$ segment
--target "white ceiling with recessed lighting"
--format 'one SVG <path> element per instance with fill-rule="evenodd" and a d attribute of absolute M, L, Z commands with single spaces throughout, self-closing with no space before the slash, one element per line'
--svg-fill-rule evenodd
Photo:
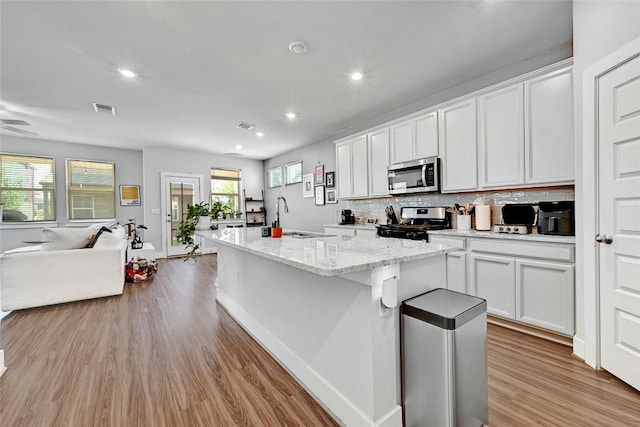
<path fill-rule="evenodd" d="M 264 159 L 340 134 L 364 122 L 474 78 L 571 44 L 572 1 L 274 1 L 4 1 L 0 2 L 0 118 L 26 120 L 32 126 L 12 126 L 38 134 L 34 138 L 136 149 L 146 146 L 169 146 L 223 153 L 240 151 L 247 158 Z M 95 112 L 92 103 L 116 107 L 116 116 Z M 292 54 L 288 45 L 295 40 L 307 43 L 304 54 Z M 118 72 L 119 67 L 137 73 L 136 78 L 126 78 Z M 257 125 L 251 131 L 235 127 L 240 121 Z M 354 82 L 349 75 L 357 70 L 365 76 Z M 1 135 L 21 135 L 1 126 Z M 297 113 L 296 119 L 287 119 L 286 112 Z"/>

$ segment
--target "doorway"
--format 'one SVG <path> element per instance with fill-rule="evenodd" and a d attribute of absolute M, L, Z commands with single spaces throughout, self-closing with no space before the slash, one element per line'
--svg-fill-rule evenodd
<path fill-rule="evenodd" d="M 189 205 L 193 205 L 203 201 L 202 186 L 203 177 L 199 175 L 171 173 L 166 173 L 161 173 L 163 186 L 162 197 L 162 210 L 161 214 L 163 219 L 163 240 L 167 256 L 178 256 L 187 254 L 186 245 L 178 243 L 176 236 L 177 236 L 180 222 L 186 217 Z"/>

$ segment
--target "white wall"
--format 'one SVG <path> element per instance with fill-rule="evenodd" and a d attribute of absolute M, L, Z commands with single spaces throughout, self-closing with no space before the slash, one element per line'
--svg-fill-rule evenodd
<path fill-rule="evenodd" d="M 574 132 L 576 144 L 576 211 L 582 214 L 576 216 L 577 243 L 576 260 L 576 333 L 577 343 L 588 341 L 595 342 L 596 336 L 585 337 L 585 324 L 591 324 L 589 330 L 593 331 L 595 320 L 594 307 L 585 307 L 585 288 L 595 289 L 596 260 L 593 239 L 595 235 L 594 177 L 583 178 L 583 169 L 593 169 L 593 165 L 583 165 L 583 149 L 593 153 L 594 147 L 583 147 L 582 124 L 583 73 L 586 68 L 640 35 L 640 1 L 610 1 L 574 1 L 573 9 L 574 31 Z M 584 358 L 584 351 L 574 347 L 574 352 Z M 586 361 L 593 364 L 593 356 L 588 356 Z"/>
<path fill-rule="evenodd" d="M 210 190 L 210 172 L 213 167 L 236 169 L 241 169 L 242 183 L 248 197 L 260 200 L 263 187 L 263 161 L 253 160 L 237 157 L 218 155 L 210 153 L 163 147 L 148 146 L 143 149 L 144 188 L 145 187 L 143 204 L 144 212 L 144 223 L 148 228 L 145 232 L 145 241 L 151 242 L 156 249 L 157 256 L 164 256 L 166 251 L 162 239 L 162 228 L 164 224 L 160 215 L 151 213 L 153 209 L 161 210 L 161 190 L 162 186 L 160 172 L 166 172 L 203 175 L 204 181 L 203 192 L 208 201 Z"/>
<path fill-rule="evenodd" d="M 8 153 L 45 156 L 54 158 L 55 172 L 56 222 L 59 226 L 67 226 L 66 187 L 66 175 L 65 167 L 66 159 L 71 158 L 111 162 L 115 163 L 116 207 L 116 219 L 122 223 L 126 223 L 129 218 L 137 217 L 138 223 L 142 223 L 142 207 L 119 206 L 118 185 L 142 185 L 142 152 L 138 151 L 52 141 L 2 135 L 0 151 Z M 14 228 L 7 224 L 1 225 L 0 252 L 17 247 L 25 246 L 24 241 L 40 239 L 43 225 L 35 223 L 31 225 Z M 146 190 L 142 186 L 142 196 Z"/>

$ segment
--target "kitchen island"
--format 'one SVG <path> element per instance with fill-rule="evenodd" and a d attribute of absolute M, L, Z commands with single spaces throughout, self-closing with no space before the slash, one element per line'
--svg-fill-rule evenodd
<path fill-rule="evenodd" d="M 350 426 L 401 426 L 399 314 L 397 308 L 387 308 L 380 303 L 384 291 L 386 306 L 396 306 L 399 302 L 438 287 L 446 287 L 446 253 L 455 249 L 448 246 L 408 240 L 340 236 L 294 233 L 279 238 L 261 237 L 259 229 L 243 229 L 197 232 L 200 237 L 213 240 L 218 247 L 217 301 L 319 401 L 340 423 Z"/>

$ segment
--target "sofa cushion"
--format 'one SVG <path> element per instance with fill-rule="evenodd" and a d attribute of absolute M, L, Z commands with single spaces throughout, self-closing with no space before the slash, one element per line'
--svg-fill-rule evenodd
<path fill-rule="evenodd" d="M 78 249 L 86 247 L 89 242 L 91 237 L 95 230 L 88 228 L 45 228 L 42 232 L 43 241 L 42 250 L 45 251 L 50 251 L 72 249 Z"/>
<path fill-rule="evenodd" d="M 122 227 L 118 227 L 110 232 L 104 232 L 100 234 L 93 247 L 96 248 L 112 248 L 119 247 L 125 239 L 125 232 Z"/>
<path fill-rule="evenodd" d="M 32 246 L 20 247 L 8 250 L 3 253 L 3 255 L 19 254 L 24 253 L 34 252 L 38 252 L 42 250 L 42 245 L 36 245 Z"/>

